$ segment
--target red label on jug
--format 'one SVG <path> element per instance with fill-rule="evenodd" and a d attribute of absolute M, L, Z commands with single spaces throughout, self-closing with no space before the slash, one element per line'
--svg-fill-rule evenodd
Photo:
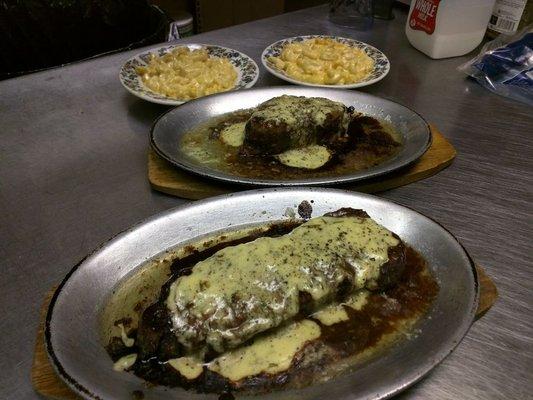
<path fill-rule="evenodd" d="M 424 31 L 429 34 L 433 33 L 435 29 L 437 12 L 439 6 L 440 0 L 413 0 L 415 4 L 409 17 L 409 24 L 412 30 L 420 30 Z"/>

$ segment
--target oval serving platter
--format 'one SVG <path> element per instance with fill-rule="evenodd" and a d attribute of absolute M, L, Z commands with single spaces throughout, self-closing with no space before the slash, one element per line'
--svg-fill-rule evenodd
<path fill-rule="evenodd" d="M 467 332 L 474 319 L 479 293 L 477 277 L 472 261 L 460 243 L 444 228 L 432 220 L 410 209 L 370 195 L 330 189 L 280 188 L 257 190 L 222 196 L 176 208 L 157 215 L 122 233 L 103 245 L 72 269 L 56 291 L 49 307 L 45 330 L 46 348 L 55 370 L 74 392 L 87 399 L 116 399 L 131 398 L 133 391 L 142 390 L 145 399 L 217 399 L 216 395 L 197 394 L 180 388 L 148 387 L 143 381 L 132 374 L 112 371 L 113 363 L 104 348 L 101 338 L 102 311 L 115 291 L 134 278 L 141 276 L 147 264 L 156 265 L 169 251 L 229 231 L 258 226 L 289 218 L 300 202 L 312 200 L 313 217 L 344 207 L 362 208 L 379 223 L 398 234 L 402 239 L 422 254 L 440 285 L 440 291 L 430 310 L 415 326 L 417 334 L 400 341 L 383 353 L 358 367 L 327 382 L 313 385 L 304 389 L 281 391 L 246 398 L 263 400 L 335 398 L 341 400 L 382 399 L 398 393 L 420 379 L 445 358 L 457 345 Z"/>
<path fill-rule="evenodd" d="M 178 47 L 186 47 L 192 50 L 205 49 L 210 56 L 224 58 L 228 59 L 234 67 L 237 73 L 237 80 L 235 86 L 232 90 L 246 89 L 252 87 L 257 81 L 259 74 L 259 70 L 257 65 L 254 60 L 245 54 L 233 49 L 215 45 L 197 44 L 174 44 L 151 49 L 136 55 L 125 62 L 122 67 L 119 73 L 119 78 L 122 85 L 132 94 L 140 98 L 154 103 L 168 105 L 180 105 L 188 101 L 172 98 L 166 96 L 155 92 L 145 86 L 136 70 L 137 67 L 146 66 L 150 60 L 151 55 L 161 56 L 168 53 Z"/>
<path fill-rule="evenodd" d="M 164 114 L 155 121 L 151 131 L 151 146 L 162 157 L 174 165 L 187 171 L 203 177 L 232 183 L 256 186 L 300 186 L 333 185 L 359 181 L 387 174 L 411 164 L 423 155 L 431 145 L 431 131 L 426 121 L 414 111 L 398 103 L 365 93 L 334 89 L 283 86 L 279 87 L 259 88 L 236 92 L 220 93 L 191 101 Z M 389 122 L 402 138 L 403 146 L 398 154 L 374 167 L 344 175 L 334 175 L 316 178 L 306 178 L 287 180 L 275 179 L 262 179 L 243 177 L 203 165 L 188 156 L 180 144 L 184 135 L 199 124 L 226 113 L 248 108 L 252 108 L 267 100 L 284 94 L 288 95 L 312 97 L 323 97 L 354 107 L 356 111 Z"/>
<path fill-rule="evenodd" d="M 386 55 L 376 48 L 368 44 L 349 38 L 325 35 L 308 35 L 304 36 L 299 36 L 283 39 L 271 44 L 265 48 L 261 56 L 261 62 L 266 69 L 275 76 L 288 82 L 300 85 L 316 87 L 352 89 L 367 86 L 382 80 L 390 72 L 390 63 Z M 371 73 L 361 81 L 355 83 L 339 85 L 316 84 L 296 79 L 290 76 L 275 66 L 268 58 L 279 56 L 286 45 L 314 38 L 318 38 L 331 39 L 335 41 L 364 51 L 374 62 L 374 67 Z"/>

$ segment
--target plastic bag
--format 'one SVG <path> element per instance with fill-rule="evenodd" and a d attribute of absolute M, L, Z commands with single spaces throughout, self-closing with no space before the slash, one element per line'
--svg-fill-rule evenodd
<path fill-rule="evenodd" d="M 494 40 L 485 44 L 477 57 L 457 68 L 475 79 L 484 87 L 500 95 L 533 105 L 533 23 L 516 34 L 511 36 L 501 35 Z"/>

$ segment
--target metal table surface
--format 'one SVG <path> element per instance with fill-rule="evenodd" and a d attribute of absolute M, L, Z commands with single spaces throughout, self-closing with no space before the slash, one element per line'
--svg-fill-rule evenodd
<path fill-rule="evenodd" d="M 476 322 L 458 349 L 428 376 L 400 397 L 418 399 L 529 399 L 533 391 L 532 334 L 532 284 L 533 252 L 531 247 L 533 118 L 529 107 L 490 93 L 465 77 L 455 68 L 473 55 L 443 60 L 431 60 L 410 46 L 403 32 L 406 12 L 397 10 L 394 21 L 377 21 L 373 29 L 364 33 L 336 27 L 328 22 L 326 7 L 318 7 L 199 35 L 183 41 L 218 44 L 240 50 L 259 61 L 262 49 L 271 42 L 293 35 L 323 33 L 348 36 L 365 41 L 383 50 L 391 60 L 392 70 L 382 82 L 361 90 L 398 101 L 416 110 L 443 132 L 458 150 L 458 157 L 450 167 L 432 178 L 380 194 L 386 198 L 410 206 L 441 222 L 459 238 L 474 258 L 492 276 L 500 291 L 499 301 L 482 319 Z M 40 307 L 45 293 L 58 283 L 74 264 L 103 241 L 135 223 L 158 212 L 181 204 L 185 201 L 150 190 L 146 168 L 149 125 L 166 107 L 151 104 L 131 96 L 120 85 L 117 74 L 121 64 L 137 50 L 96 59 L 0 82 L 0 218 L 0 303 L 2 311 L 0 351 L 0 398 L 21 399 L 39 398 L 30 385 L 30 371 Z M 262 69 L 257 86 L 285 84 Z"/>

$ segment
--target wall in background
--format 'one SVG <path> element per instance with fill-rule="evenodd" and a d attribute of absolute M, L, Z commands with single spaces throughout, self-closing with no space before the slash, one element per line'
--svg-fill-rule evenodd
<path fill-rule="evenodd" d="M 152 3 L 158 6 L 166 12 L 170 18 L 175 20 L 180 19 L 184 11 L 190 13 L 194 18 L 195 28 L 196 32 L 204 32 L 272 16 L 291 11 L 323 4 L 329 2 L 322 0 L 151 0 Z"/>

